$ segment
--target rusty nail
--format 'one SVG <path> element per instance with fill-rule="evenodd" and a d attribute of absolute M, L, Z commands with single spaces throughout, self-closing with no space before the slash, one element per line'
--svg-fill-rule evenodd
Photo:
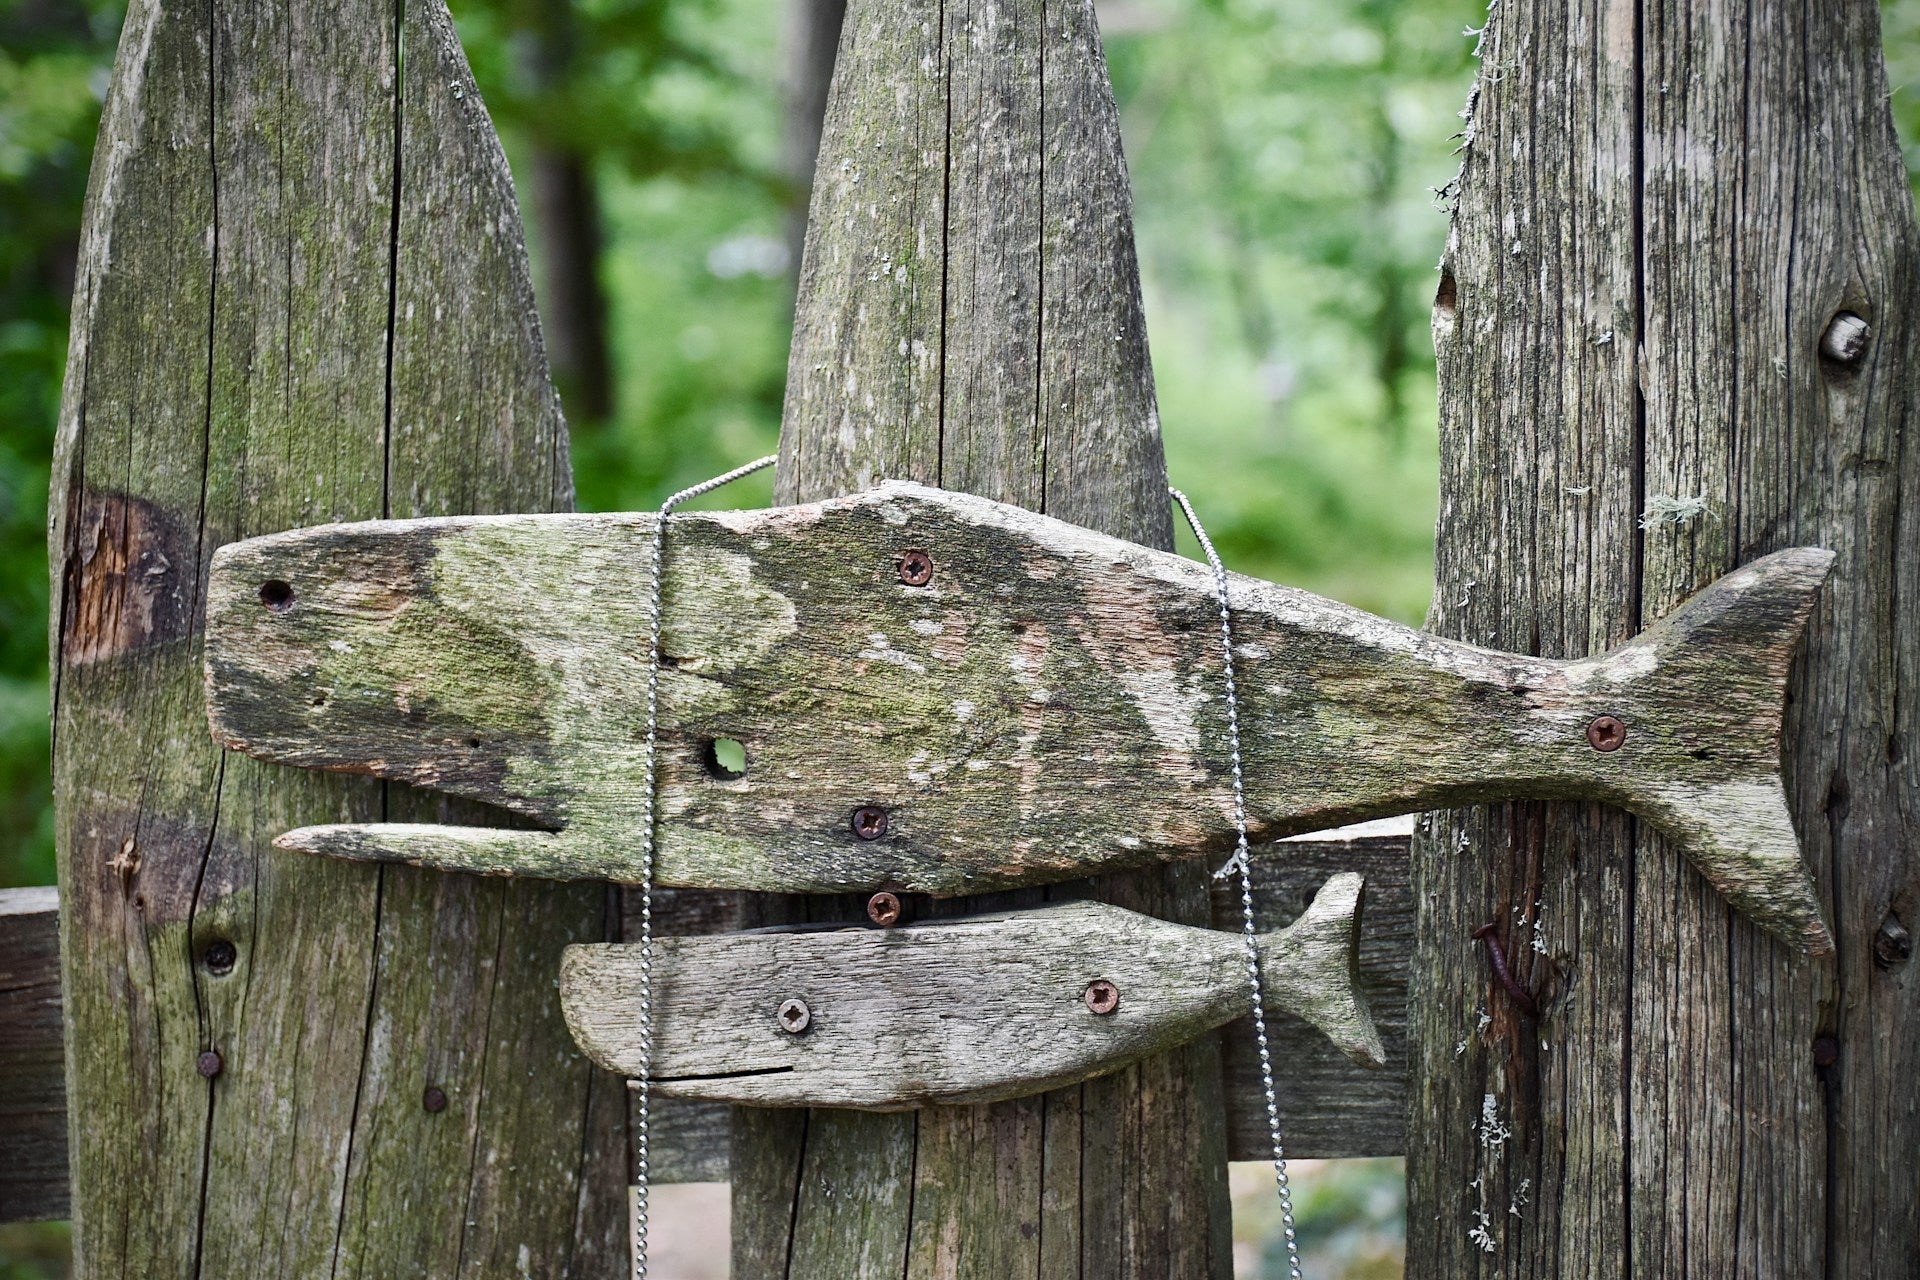
<path fill-rule="evenodd" d="M 883 928 L 891 928 L 900 921 L 902 913 L 902 904 L 897 895 L 888 891 L 881 891 L 873 894 L 869 899 L 866 907 L 867 915 L 873 923 Z"/>
<path fill-rule="evenodd" d="M 1913 945 L 1911 935 L 1899 918 L 1890 912 L 1884 919 L 1876 933 L 1874 948 L 1877 963 L 1883 968 L 1897 968 L 1909 962 L 1913 954 Z"/>
<path fill-rule="evenodd" d="M 233 942 L 223 939 L 216 939 L 207 946 L 202 955 L 203 964 L 210 973 L 216 976 L 225 976 L 233 970 L 237 961 L 237 950 Z"/>
<path fill-rule="evenodd" d="M 1601 752 L 1612 752 L 1624 744 L 1627 734 L 1626 726 L 1619 718 L 1612 715 L 1602 715 L 1592 721 L 1586 729 L 1587 739 L 1594 750 Z"/>
<path fill-rule="evenodd" d="M 1840 1055 L 1840 1047 L 1836 1038 L 1829 1036 L 1818 1036 L 1813 1043 L 1813 1056 L 1815 1067 L 1822 1069 L 1830 1068 L 1838 1062 Z"/>
<path fill-rule="evenodd" d="M 781 1003 L 777 1012 L 777 1020 L 781 1029 L 789 1034 L 800 1035 L 807 1031 L 811 1022 L 811 1011 L 805 1002 L 796 998 L 789 998 Z"/>
<path fill-rule="evenodd" d="M 448 1105 L 447 1095 L 441 1087 L 431 1085 L 425 1088 L 422 1097 L 422 1106 L 425 1111 L 432 1114 L 442 1113 Z"/>
<path fill-rule="evenodd" d="M 1823 335 L 1820 346 L 1821 352 L 1830 359 L 1843 363 L 1855 363 L 1864 353 L 1871 337 L 1871 327 L 1862 317 L 1849 311 L 1841 311 L 1834 315 Z"/>
<path fill-rule="evenodd" d="M 1112 1014 L 1119 1006 L 1120 994 L 1116 986 L 1107 979 L 1098 979 L 1089 984 L 1085 990 L 1083 997 L 1086 1005 L 1094 1014 L 1102 1016 Z"/>
<path fill-rule="evenodd" d="M 198 1055 L 196 1062 L 196 1070 L 202 1078 L 212 1080 L 222 1072 L 224 1064 L 221 1056 L 217 1051 L 207 1050 Z"/>
<path fill-rule="evenodd" d="M 904 585 L 916 587 L 928 585 L 933 575 L 933 561 L 926 551 L 918 549 L 907 549 L 900 553 L 898 560 L 898 571 L 899 579 Z"/>
<path fill-rule="evenodd" d="M 270 610 L 276 612 L 284 612 L 291 608 L 294 600 L 294 591 L 288 583 L 280 580 L 268 580 L 261 585 L 258 594 L 261 603 Z"/>
<path fill-rule="evenodd" d="M 1484 941 L 1491 965 L 1499 982 L 1525 1018 L 1531 1021 L 1538 1018 L 1537 1007 L 1529 994 L 1513 977 L 1508 968 L 1503 950 L 1495 934 L 1496 925 L 1489 923 L 1477 928 L 1471 937 Z"/>
<path fill-rule="evenodd" d="M 867 805 L 856 809 L 851 816 L 850 823 L 853 833 L 861 840 L 870 841 L 878 839 L 887 833 L 889 822 L 887 811 L 877 806 Z"/>

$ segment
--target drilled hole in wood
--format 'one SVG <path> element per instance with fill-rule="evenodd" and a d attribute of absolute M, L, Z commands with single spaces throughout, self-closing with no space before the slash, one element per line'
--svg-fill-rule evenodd
<path fill-rule="evenodd" d="M 479 749 L 484 745 L 482 739 L 476 736 L 467 738 L 466 742 L 467 748 L 476 750 Z"/>
<path fill-rule="evenodd" d="M 270 610 L 277 612 L 284 612 L 291 608 L 295 598 L 294 590 L 287 582 L 279 580 L 268 580 L 261 585 L 258 594 L 261 603 Z"/>
<path fill-rule="evenodd" d="M 735 739 L 723 737 L 708 740 L 702 751 L 703 764 L 710 776 L 722 780 L 736 780 L 744 776 L 747 766 L 744 744 Z"/>

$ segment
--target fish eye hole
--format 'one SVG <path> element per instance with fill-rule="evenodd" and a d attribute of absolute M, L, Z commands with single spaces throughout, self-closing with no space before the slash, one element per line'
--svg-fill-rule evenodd
<path fill-rule="evenodd" d="M 712 777 L 722 780 L 737 780 L 745 775 L 747 764 L 744 744 L 733 738 L 721 737 L 708 740 L 703 749 L 703 762 L 707 771 Z"/>

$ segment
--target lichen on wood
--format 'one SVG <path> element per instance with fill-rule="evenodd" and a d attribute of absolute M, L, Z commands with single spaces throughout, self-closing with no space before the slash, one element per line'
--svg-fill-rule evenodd
<path fill-rule="evenodd" d="M 645 1053 L 638 989 L 643 961 L 636 944 L 570 946 L 561 969 L 561 998 L 576 1039 L 601 1066 L 632 1078 L 645 1069 L 659 1094 L 751 1104 L 895 1110 L 932 1104 L 994 1101 L 1077 1083 L 1162 1051 L 1249 1012 L 1245 943 L 1237 934 L 1165 922 L 1098 902 L 1074 903 L 896 928 L 809 928 L 661 939 L 654 952 L 653 1048 Z M 1380 1067 L 1385 1053 L 1354 979 L 1362 877 L 1344 872 L 1329 879 L 1299 921 L 1259 939 L 1261 982 L 1269 1008 L 1303 1018 L 1353 1060 Z M 783 1026 L 779 1012 L 794 1000 L 804 1006 L 803 1020 Z M 1112 1008 L 1088 999 L 1094 983 L 1112 985 Z"/>
<path fill-rule="evenodd" d="M 1202 565 L 1000 504 L 896 481 L 850 499 L 674 520 L 663 619 L 660 882 L 798 893 L 896 887 L 944 895 L 1004 888 L 1227 850 L 1233 841 L 1213 581 Z M 642 794 L 645 600 L 653 517 L 621 515 L 373 523 L 297 531 L 224 548 L 210 583 L 208 677 L 213 730 L 225 744 L 283 763 L 367 772 L 494 803 L 549 830 L 364 823 L 299 829 L 281 843 L 311 852 L 522 875 L 633 880 Z M 1444 641 L 1300 591 L 1238 576 L 1232 583 L 1251 834 L 1266 839 L 1446 803 L 1540 797 L 1605 799 L 1653 821 L 1745 913 L 1810 951 L 1829 946 L 1780 787 L 1778 735 L 1787 667 L 1831 554 L 1783 550 L 1718 580 L 1635 640 L 1598 659 L 1556 663 Z M 738 778 L 712 768 L 711 743 L 743 742 L 748 766 Z M 933 556 L 932 581 L 903 585 L 897 564 L 908 549 Z M 885 834 L 863 839 L 849 817 L 867 805 L 887 812 Z M 1593 738 L 1603 718 L 1621 725 L 1616 745 Z"/>

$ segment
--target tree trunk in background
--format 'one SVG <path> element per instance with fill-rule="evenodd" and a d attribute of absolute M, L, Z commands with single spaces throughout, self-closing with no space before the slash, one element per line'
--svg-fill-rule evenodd
<path fill-rule="evenodd" d="M 784 142 L 785 168 L 793 184 L 794 195 L 787 220 L 787 242 L 796 273 L 803 257 L 808 206 L 827 104 L 846 8 L 846 0 L 788 0 L 787 35 L 788 60 L 787 113 Z"/>
<path fill-rule="evenodd" d="M 530 175 L 542 308 L 554 381 L 576 420 L 603 422 L 614 410 L 613 376 L 608 333 L 608 304 L 598 271 L 605 240 L 596 177 L 590 157 L 573 146 L 544 135 L 537 124 L 529 131 Z M 569 77 L 577 54 L 578 34 L 570 0 L 526 0 L 520 12 L 526 25 L 525 70 L 538 95 L 557 95 Z"/>
<path fill-rule="evenodd" d="M 56 800 L 77 1275 L 91 1277 L 611 1275 L 621 1255 L 620 1084 L 588 1066 L 564 1030 L 552 983 L 561 946 L 605 934 L 605 890 L 344 863 L 274 851 L 269 840 L 292 825 L 341 820 L 472 820 L 472 812 L 366 780 L 271 766 L 215 749 L 204 716 L 201 658 L 205 572 L 215 548 L 238 538 L 335 519 L 565 509 L 572 498 L 566 434 L 548 379 L 506 165 L 442 5 L 134 2 L 128 15 L 92 175 L 52 493 L 51 558 Z"/>
<path fill-rule="evenodd" d="M 1441 378 L 1442 485 L 1436 631 L 1551 656 L 1593 653 L 1628 637 L 1714 577 L 1777 547 L 1821 544 L 1839 553 L 1795 676 L 1785 753 L 1797 822 L 1836 927 L 1837 965 L 1799 958 L 1737 916 L 1662 840 L 1617 812 L 1575 805 L 1436 815 L 1416 848 L 1415 1051 L 1410 1140 L 1409 1275 L 1859 1277 L 1920 1273 L 1919 994 L 1907 939 L 1920 906 L 1920 453 L 1910 438 L 1916 367 L 1916 240 L 1911 202 L 1888 111 L 1873 2 L 1720 6 L 1592 0 L 1572 6 L 1506 2 L 1490 14 L 1451 242 L 1433 317 Z M 1492 920 L 1544 1015 L 1529 1025 L 1495 983 L 1470 931 Z M 1866 318 L 1871 339 L 1850 351 L 1842 312 Z"/>
<path fill-rule="evenodd" d="M 1090 2 L 988 4 L 967 14 L 923 1 L 856 0 L 846 19 L 812 209 L 790 368 L 778 492 L 786 502 L 857 490 L 883 477 L 909 478 L 1009 501 L 1157 547 L 1172 543 L 1165 473 L 1147 354 L 1117 118 Z M 1218 1041 L 1209 1036 L 1177 1052 L 1082 1086 L 991 1106 L 937 1108 L 901 1115 L 740 1110 L 734 1146 L 735 1280 L 922 1276 L 1225 1277 L 1231 1273 Z M 1078 891 L 1196 924 L 1207 919 L 1207 871 L 1198 865 L 1110 880 Z M 1047 891 L 997 896 L 995 905 L 1040 902 Z M 859 901 L 811 907 L 857 919 Z M 943 913 L 979 908 L 974 901 L 938 904 Z M 796 905 L 761 899 L 768 912 Z"/>

